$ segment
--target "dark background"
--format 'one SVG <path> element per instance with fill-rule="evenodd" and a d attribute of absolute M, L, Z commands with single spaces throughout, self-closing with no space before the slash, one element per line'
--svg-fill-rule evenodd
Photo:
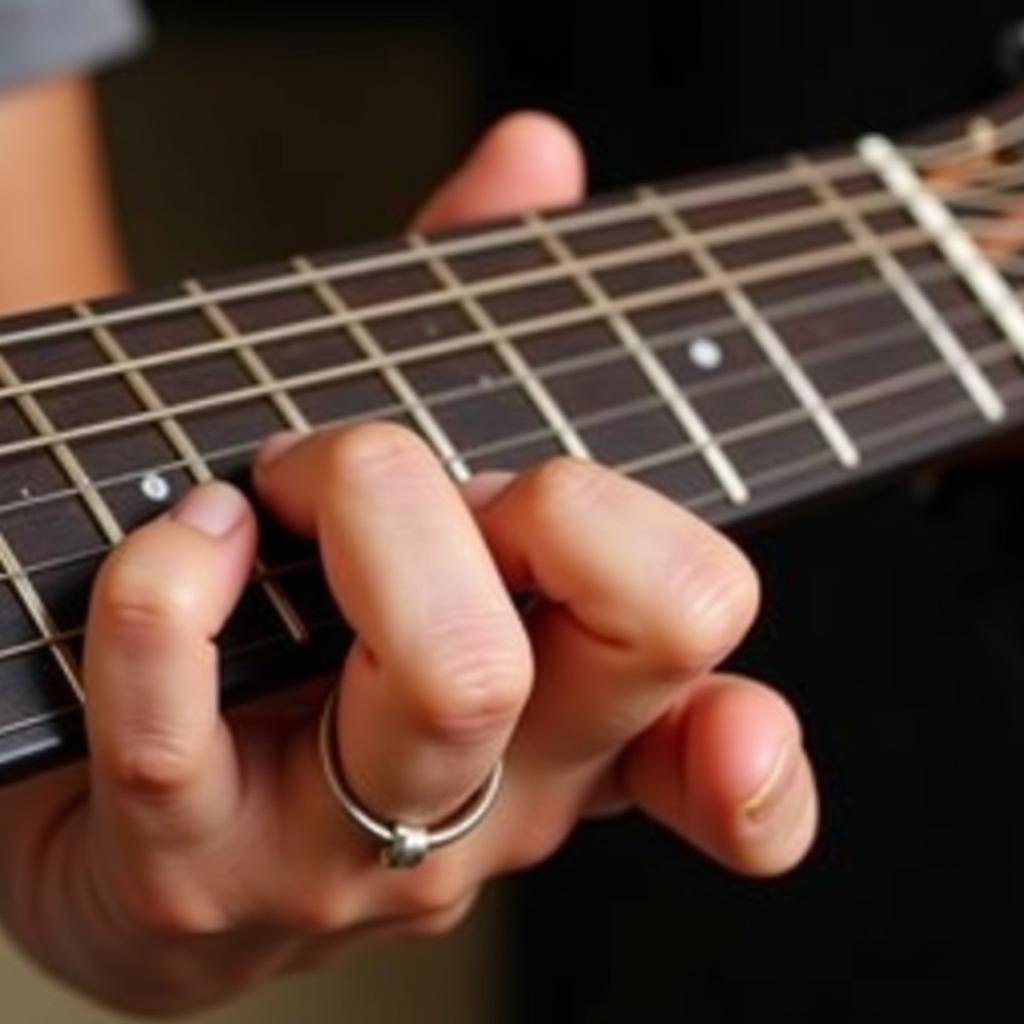
<path fill-rule="evenodd" d="M 920 477 L 761 532 L 745 541 L 765 577 L 766 612 L 737 664 L 778 684 L 800 707 L 823 787 L 823 834 L 808 864 L 785 880 L 764 884 L 731 878 L 638 819 L 587 826 L 554 862 L 513 883 L 516 918 L 507 946 L 512 979 L 503 1008 L 507 1021 L 740 1020 L 902 1021 L 948 1011 L 988 1020 L 1020 1019 L 1009 992 L 1009 937 L 1016 896 L 1015 831 L 1020 809 L 1018 687 L 1024 673 L 1024 566 L 1022 473 L 1013 462 L 987 460 L 952 472 Z M 587 145 L 597 188 L 854 137 L 867 128 L 896 131 L 988 101 L 1003 87 L 994 55 L 1000 32 L 1024 15 L 1024 4 L 1005 2 L 738 2 L 474 5 L 450 3 L 216 4 L 170 0 L 151 4 L 159 32 L 149 55 L 106 76 L 103 95 L 129 251 L 139 280 L 148 282 L 394 232 L 492 117 L 516 106 L 541 106 L 569 118 Z"/>

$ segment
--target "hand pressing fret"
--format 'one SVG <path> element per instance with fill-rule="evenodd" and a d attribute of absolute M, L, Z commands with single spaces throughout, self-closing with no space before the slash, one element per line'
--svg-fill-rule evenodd
<path fill-rule="evenodd" d="M 357 634 L 337 695 L 322 681 L 223 718 L 218 712 L 215 637 L 250 575 L 256 544 L 255 519 L 243 496 L 223 483 L 207 483 L 190 493 L 170 514 L 128 536 L 107 560 L 94 591 L 84 661 L 91 762 L 0 792 L 0 815 L 19 826 L 0 841 L 0 884 L 6 921 L 26 949 L 55 974 L 110 1005 L 142 1012 L 185 1012 L 216 1003 L 273 975 L 333 961 L 357 940 L 447 931 L 465 915 L 488 878 L 536 863 L 557 849 L 581 817 L 638 808 L 732 870 L 765 877 L 800 861 L 816 832 L 816 795 L 795 714 L 780 697 L 758 683 L 714 671 L 748 629 L 757 607 L 757 578 L 740 553 L 712 529 L 651 490 L 582 460 L 558 459 L 514 477 L 491 473 L 454 485 L 424 443 L 400 427 L 378 424 L 308 436 L 281 435 L 267 442 L 254 464 L 256 490 L 289 529 L 317 538 L 334 597 Z M 416 228 L 433 229 L 579 200 L 584 173 L 577 148 L 563 128 L 540 116 L 521 115 L 502 122 L 424 209 Z M 467 833 L 435 850 L 439 829 L 462 820 Z M 525 617 L 517 613 L 512 594 L 537 594 Z M 372 835 L 355 819 L 361 809 L 384 835 Z"/>

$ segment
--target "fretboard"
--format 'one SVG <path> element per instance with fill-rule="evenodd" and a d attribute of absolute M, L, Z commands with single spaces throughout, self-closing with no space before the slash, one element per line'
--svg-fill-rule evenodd
<path fill-rule="evenodd" d="M 246 485 L 252 454 L 267 433 L 388 419 L 422 434 L 457 482 L 487 468 L 518 470 L 562 454 L 599 460 L 664 492 L 724 528 L 1014 428 L 1024 414 L 1024 318 L 1015 291 L 1023 173 L 998 140 L 1016 141 L 1016 122 L 988 131 L 974 127 L 961 140 L 900 149 L 876 138 L 836 155 L 790 158 L 757 168 L 605 196 L 576 209 L 534 214 L 486 228 L 303 257 L 241 273 L 199 277 L 164 290 L 58 308 L 0 323 L 0 779 L 9 779 L 82 752 L 80 652 L 90 582 L 104 556 L 126 532 L 169 507 L 195 482 L 219 476 Z M 229 704 L 330 669 L 341 661 L 350 639 L 325 586 L 314 549 L 265 522 L 258 568 L 221 640 L 224 700 Z"/>

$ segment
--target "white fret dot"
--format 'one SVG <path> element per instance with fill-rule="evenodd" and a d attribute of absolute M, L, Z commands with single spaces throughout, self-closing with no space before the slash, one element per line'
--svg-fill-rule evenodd
<path fill-rule="evenodd" d="M 712 339 L 705 337 L 700 337 L 691 342 L 688 347 L 688 353 L 692 363 L 701 370 L 710 371 L 716 369 L 722 364 L 724 355 L 720 345 Z"/>
<path fill-rule="evenodd" d="M 30 487 L 25 486 L 19 489 L 19 494 L 22 499 L 27 501 L 32 499 L 33 495 Z"/>
<path fill-rule="evenodd" d="M 166 502 L 171 497 L 171 487 L 165 478 L 156 473 L 147 473 L 140 482 L 140 488 L 144 496 L 153 502 L 160 503 Z"/>

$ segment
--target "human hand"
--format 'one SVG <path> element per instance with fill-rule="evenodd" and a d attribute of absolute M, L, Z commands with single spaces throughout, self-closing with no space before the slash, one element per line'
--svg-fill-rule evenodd
<path fill-rule="evenodd" d="M 133 533 L 106 561 L 94 591 L 84 663 L 91 761 L 0 792 L 0 814 L 16 824 L 0 842 L 0 897 L 7 922 L 24 947 L 57 976 L 108 1003 L 138 1012 L 177 1013 L 212 1004 L 276 974 L 330 962 L 364 939 L 447 931 L 463 917 L 487 878 L 534 864 L 556 850 L 581 817 L 637 807 L 730 868 L 757 876 L 783 872 L 802 858 L 816 830 L 816 793 L 794 713 L 781 698 L 758 683 L 713 672 L 752 623 L 758 600 L 756 576 L 732 544 L 683 509 L 611 471 L 573 460 L 555 460 L 513 478 L 490 473 L 456 489 L 423 443 L 397 426 L 379 424 L 299 438 L 278 436 L 266 444 L 253 470 L 261 498 L 289 528 L 317 538 L 333 593 L 358 636 L 344 669 L 333 738 L 347 777 L 363 803 L 385 819 L 432 824 L 459 808 L 503 756 L 507 773 L 496 805 L 477 830 L 409 871 L 388 871 L 334 802 L 317 755 L 317 720 L 329 688 L 320 682 L 225 716 L 218 711 L 215 637 L 252 571 L 256 524 L 245 498 L 223 483 L 205 484 L 168 515 Z M 504 121 L 424 210 L 416 225 L 423 230 L 574 201 L 582 193 L 582 160 L 565 130 L 536 114 Z M 510 592 L 540 594 L 525 620 L 516 612 Z"/>

